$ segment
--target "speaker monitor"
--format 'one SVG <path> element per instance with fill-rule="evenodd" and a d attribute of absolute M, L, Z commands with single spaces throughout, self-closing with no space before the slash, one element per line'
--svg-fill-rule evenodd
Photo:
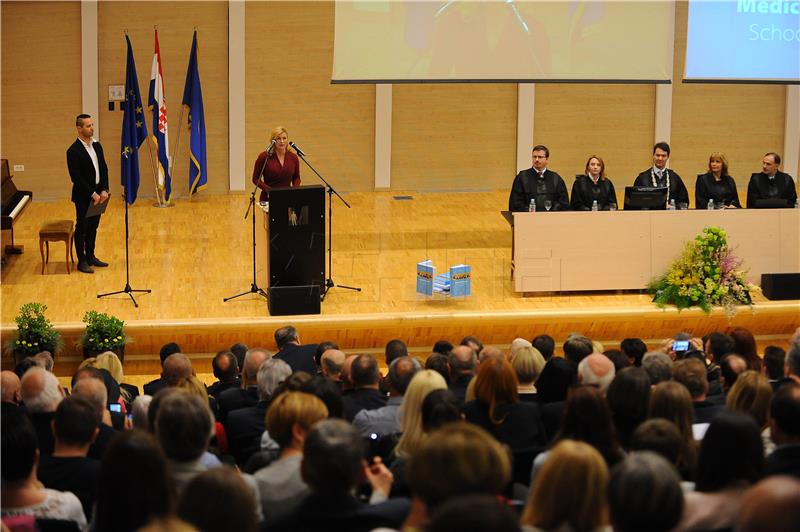
<path fill-rule="evenodd" d="M 766 273 L 761 275 L 761 285 L 762 291 L 765 297 L 770 300 L 791 300 L 800 299 L 800 273 Z"/>
<path fill-rule="evenodd" d="M 320 286 L 315 284 L 314 285 L 292 286 L 277 286 L 269 288 L 268 308 L 271 316 L 285 315 L 320 314 Z"/>

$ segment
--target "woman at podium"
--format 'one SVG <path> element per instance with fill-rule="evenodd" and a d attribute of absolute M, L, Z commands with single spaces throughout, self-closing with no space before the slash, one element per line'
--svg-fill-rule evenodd
<path fill-rule="evenodd" d="M 572 188 L 570 209 L 574 211 L 590 211 L 596 201 L 597 210 L 616 210 L 616 193 L 613 183 L 605 176 L 604 163 L 600 156 L 592 155 L 587 161 L 584 175 L 577 175 Z"/>
<path fill-rule="evenodd" d="M 710 155 L 707 173 L 698 175 L 695 188 L 695 209 L 718 208 L 741 208 L 735 181 L 728 173 L 728 159 L 723 153 L 715 152 Z"/>
<path fill-rule="evenodd" d="M 288 150 L 288 132 L 283 126 L 277 126 L 270 132 L 270 141 L 268 149 L 260 153 L 255 163 L 252 182 L 261 189 L 260 201 L 268 201 L 270 189 L 276 187 L 295 187 L 300 185 L 300 166 L 298 156 Z"/>

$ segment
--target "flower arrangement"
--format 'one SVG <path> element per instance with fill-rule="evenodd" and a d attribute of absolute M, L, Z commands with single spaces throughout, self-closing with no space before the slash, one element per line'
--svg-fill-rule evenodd
<path fill-rule="evenodd" d="M 16 338 L 7 342 L 5 348 L 19 356 L 32 356 L 42 351 L 48 351 L 54 355 L 59 351 L 63 345 L 61 334 L 56 330 L 44 314 L 48 307 L 44 304 L 31 302 L 22 305 L 19 314 L 14 318 L 18 329 Z"/>
<path fill-rule="evenodd" d="M 79 338 L 79 344 L 82 345 L 85 353 L 97 353 L 107 351 L 111 351 L 123 348 L 128 341 L 124 331 L 124 322 L 117 317 L 95 311 L 87 311 L 83 317 L 82 321 L 87 324 L 85 333 Z"/>
<path fill-rule="evenodd" d="M 743 261 L 734 255 L 727 244 L 727 233 L 719 227 L 706 227 L 695 239 L 686 243 L 680 258 L 673 263 L 665 274 L 648 284 L 648 292 L 654 296 L 653 301 L 660 307 L 675 305 L 679 310 L 698 305 L 705 313 L 710 313 L 712 306 L 723 306 L 729 315 L 734 313 L 737 304 L 753 305 L 751 292 L 760 290 L 746 280 L 747 270 L 741 270 Z"/>

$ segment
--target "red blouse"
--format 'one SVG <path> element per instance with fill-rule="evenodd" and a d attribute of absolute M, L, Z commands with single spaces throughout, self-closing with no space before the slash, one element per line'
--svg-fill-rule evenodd
<path fill-rule="evenodd" d="M 299 159 L 296 154 L 289 151 L 286 152 L 282 166 L 275 152 L 267 158 L 267 151 L 260 153 L 255 163 L 252 180 L 253 184 L 257 184 L 262 191 L 260 197 L 260 201 L 267 201 L 269 196 L 268 192 L 270 188 L 279 187 L 299 186 L 301 182 L 299 170 Z M 263 165 L 263 181 L 259 175 Z M 267 161 L 265 167 L 264 164 L 265 157 Z"/>

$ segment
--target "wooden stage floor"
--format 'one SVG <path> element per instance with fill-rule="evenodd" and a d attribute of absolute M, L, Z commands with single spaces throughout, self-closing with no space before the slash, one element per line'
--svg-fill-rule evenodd
<path fill-rule="evenodd" d="M 126 366 L 138 360 L 150 367 L 161 344 L 176 340 L 186 352 L 202 358 L 237 341 L 274 348 L 273 330 L 289 322 L 297 326 L 304 342 L 332 339 L 349 351 L 380 351 L 389 339 L 398 337 L 423 354 L 441 337 L 456 343 L 466 334 L 474 334 L 487 343 L 507 346 L 514 337 L 548 333 L 561 343 L 570 332 L 580 332 L 609 345 L 631 335 L 654 341 L 684 329 L 698 335 L 733 324 L 748 327 L 759 336 L 759 342 L 783 343 L 800 323 L 800 301 L 771 302 L 759 297 L 754 312 L 745 307 L 730 322 L 720 309 L 707 316 L 699 311 L 658 310 L 644 293 L 592 293 L 524 297 L 514 292 L 510 275 L 511 231 L 499 212 L 507 206 L 507 191 L 459 193 L 423 193 L 394 191 L 345 194 L 352 210 L 335 200 L 333 226 L 333 280 L 338 284 L 361 287 L 360 293 L 334 287 L 322 304 L 321 316 L 269 317 L 266 302 L 252 294 L 224 304 L 223 298 L 250 289 L 252 256 L 250 221 L 243 219 L 250 194 L 200 195 L 195 200 L 179 199 L 175 207 L 159 210 L 145 197 L 130 208 L 130 278 L 133 289 L 152 289 L 151 294 L 137 294 L 138 309 L 125 294 L 99 300 L 96 294 L 125 288 L 124 210 L 121 199 L 115 196 L 100 224 L 97 246 L 98 256 L 112 265 L 88 275 L 77 272 L 67 275 L 62 243 L 51 244 L 50 263 L 42 276 L 37 233 L 45 219 L 74 219 L 73 204 L 66 199 L 53 202 L 34 201 L 16 225 L 15 240 L 26 246 L 23 255 L 9 257 L 2 270 L 2 336 L 5 341 L 14 330 L 14 317 L 22 303 L 33 301 L 47 304 L 49 317 L 66 336 L 65 361 L 78 361 L 74 340 L 82 332 L 81 316 L 89 308 L 122 317 L 134 342 L 127 347 Z M 472 296 L 466 299 L 424 298 L 415 293 L 415 263 L 430 258 L 441 272 L 451 264 L 466 263 L 473 267 Z M 406 194 L 414 199 L 395 199 Z"/>

